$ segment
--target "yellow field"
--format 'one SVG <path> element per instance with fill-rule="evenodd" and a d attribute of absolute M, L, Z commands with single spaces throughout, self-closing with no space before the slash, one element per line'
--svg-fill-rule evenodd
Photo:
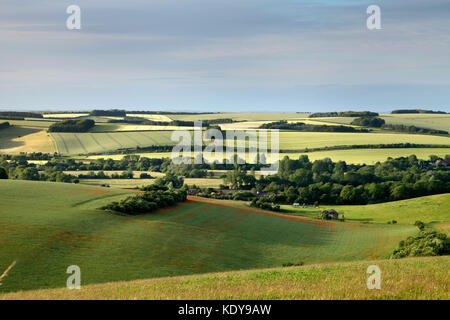
<path fill-rule="evenodd" d="M 350 164 L 360 164 L 364 163 L 369 164 L 374 164 L 379 161 L 380 162 L 386 161 L 388 157 L 396 158 L 401 157 L 407 157 L 411 155 L 416 155 L 419 159 L 428 160 L 430 155 L 436 155 L 440 157 L 444 157 L 450 153 L 450 148 L 401 148 L 397 149 L 361 149 L 339 150 L 302 153 L 280 153 L 278 158 L 282 159 L 285 155 L 292 159 L 297 159 L 302 155 L 307 155 L 311 161 L 327 158 L 331 158 L 334 162 L 339 161 L 345 161 Z M 119 160 L 126 156 L 122 154 L 116 154 L 114 155 L 99 155 L 83 157 L 75 157 L 79 159 L 88 159 L 90 160 L 102 158 L 108 159 Z M 171 158 L 171 152 L 162 152 L 158 153 L 134 153 L 142 157 L 153 158 Z"/>
<path fill-rule="evenodd" d="M 52 153 L 56 152 L 56 147 L 54 142 L 48 133 L 44 130 L 32 128 L 18 127 L 14 126 L 3 130 L 0 135 L 0 153 L 7 154 L 18 154 L 22 152 L 35 152 Z"/>
<path fill-rule="evenodd" d="M 43 120 L 30 119 L 26 119 L 24 120 L 7 120 L 11 125 L 18 126 L 28 127 L 39 128 L 47 128 L 54 123 L 58 121 L 59 120 L 53 120 L 55 121 L 50 120 L 46 120 L 42 119 Z"/>
<path fill-rule="evenodd" d="M 382 162 L 386 161 L 388 157 L 396 158 L 401 157 L 407 157 L 411 155 L 416 155 L 419 159 L 428 160 L 430 155 L 436 155 L 440 157 L 444 157 L 450 153 L 450 148 L 400 148 L 396 149 L 361 149 L 339 150 L 304 153 L 292 153 L 280 154 L 280 158 L 282 158 L 286 155 L 293 159 L 297 159 L 302 155 L 307 155 L 311 161 L 327 158 L 331 158 L 334 162 L 341 161 L 345 161 L 352 164 L 374 164 L 377 162 Z"/>
<path fill-rule="evenodd" d="M 89 132 L 96 132 L 115 131 L 119 131 L 117 132 L 124 131 L 164 131 L 185 130 L 192 130 L 195 128 L 191 127 L 168 126 L 148 125 L 122 124 L 106 123 L 104 124 L 98 124 Z"/>
<path fill-rule="evenodd" d="M 171 122 L 172 120 L 172 119 L 165 115 L 153 114 L 126 114 L 127 117 L 138 117 L 147 119 L 152 121 Z"/>
<path fill-rule="evenodd" d="M 112 188 L 138 188 L 154 183 L 155 179 L 81 179 L 79 184 L 83 184 L 95 186 L 99 186 L 104 184 L 108 185 Z M 194 178 L 185 178 L 184 181 L 189 186 L 195 185 L 204 188 L 217 188 L 224 183 L 222 179 L 195 178 Z"/>
<path fill-rule="evenodd" d="M 80 117 L 89 115 L 89 113 L 61 113 L 59 114 L 43 114 L 43 117 L 46 118 L 56 118 L 67 119 Z"/>
<path fill-rule="evenodd" d="M 160 172 L 146 171 L 135 171 L 133 172 L 133 176 L 136 180 L 137 179 L 139 178 L 140 174 L 145 173 L 150 175 L 153 177 L 161 177 L 165 175 L 165 174 Z M 64 171 L 65 174 L 75 175 L 73 176 L 85 175 L 91 172 L 92 171 L 86 170 L 80 170 L 78 171 Z M 117 170 L 114 170 L 110 171 L 104 171 L 105 175 L 110 176 L 114 174 L 120 174 L 124 171 Z M 93 170 L 94 173 L 98 173 L 100 171 L 98 170 Z M 96 179 L 91 179 L 94 180 Z"/>
<path fill-rule="evenodd" d="M 229 118 L 238 121 L 275 121 L 292 119 L 303 118 L 307 117 L 309 115 L 306 113 L 219 113 L 215 114 L 207 114 L 185 115 L 169 115 L 174 120 L 184 120 L 189 121 L 202 120 L 221 119 L 225 119 Z"/>

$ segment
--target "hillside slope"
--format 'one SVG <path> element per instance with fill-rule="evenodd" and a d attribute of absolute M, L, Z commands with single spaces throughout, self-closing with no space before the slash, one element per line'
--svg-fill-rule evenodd
<path fill-rule="evenodd" d="M 319 209 L 311 208 L 292 207 L 287 205 L 282 207 L 288 212 L 292 214 L 305 216 L 316 217 L 321 210 L 332 208 L 345 215 L 346 220 L 380 223 L 386 223 L 395 219 L 398 223 L 409 224 L 413 224 L 418 220 L 428 223 L 435 222 L 450 222 L 450 194 L 441 194 L 429 196 L 421 197 L 410 199 L 377 204 L 363 205 L 345 205 L 323 206 Z"/>
<path fill-rule="evenodd" d="M 110 283 L 97 285 L 82 286 L 81 290 L 69 290 L 65 288 L 48 290 L 18 292 L 4 295 L 0 295 L 0 299 L 145 299 L 304 299 L 450 299 L 450 256 L 441 257 L 394 260 L 370 261 L 306 266 L 209 274 L 197 276 L 189 276 Z M 374 264 L 381 268 L 381 290 L 367 290 L 366 283 L 368 277 L 366 273 L 367 267 Z"/>
<path fill-rule="evenodd" d="M 82 271 L 84 284 L 88 284 L 245 269 L 276 267 L 288 262 L 302 262 L 306 264 L 384 258 L 390 254 L 400 240 L 418 232 L 412 225 L 367 225 L 355 223 L 325 222 L 303 218 L 287 217 L 241 207 L 232 207 L 215 203 L 190 200 L 178 206 L 151 214 L 136 217 L 120 216 L 96 209 L 102 205 L 129 195 L 130 191 L 48 182 L 39 182 L 6 180 L 0 183 L 0 270 L 4 270 L 14 261 L 18 261 L 0 288 L 0 292 L 60 287 L 65 285 L 67 277 L 66 270 L 69 265 L 78 265 Z"/>

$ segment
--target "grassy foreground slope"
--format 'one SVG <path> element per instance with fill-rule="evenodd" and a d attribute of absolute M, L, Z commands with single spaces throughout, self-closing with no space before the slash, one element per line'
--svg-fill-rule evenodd
<path fill-rule="evenodd" d="M 398 223 L 411 224 L 418 220 L 428 223 L 437 223 L 450 222 L 450 194 L 441 194 L 398 201 L 368 205 L 347 205 L 321 206 L 320 209 L 310 208 L 297 208 L 286 205 L 282 207 L 291 214 L 309 217 L 317 217 L 318 213 L 325 209 L 335 209 L 340 213 L 345 215 L 345 219 L 349 220 L 380 223 L 386 223 L 395 219 Z"/>
<path fill-rule="evenodd" d="M 67 278 L 66 270 L 69 265 L 78 265 L 81 269 L 84 284 L 88 284 L 245 269 L 277 267 L 287 262 L 317 263 L 386 258 L 401 240 L 417 232 L 412 225 L 367 225 L 355 223 L 324 222 L 298 217 L 281 216 L 247 208 L 193 199 L 176 207 L 137 217 L 120 216 L 97 210 L 100 206 L 130 194 L 119 189 L 111 189 L 61 183 L 0 180 L 0 270 L 4 270 L 14 261 L 18 261 L 0 287 L 1 292 L 61 287 L 65 286 Z"/>
<path fill-rule="evenodd" d="M 418 258 L 395 260 L 368 261 L 334 264 L 313 265 L 309 266 L 208 274 L 204 275 L 152 279 L 84 286 L 79 290 L 57 289 L 21 292 L 0 295 L 0 299 L 145 299 L 446 299 L 450 299 L 450 256 L 442 257 Z M 368 290 L 366 286 L 367 277 L 366 270 L 368 266 L 375 264 L 381 268 L 381 290 Z"/>

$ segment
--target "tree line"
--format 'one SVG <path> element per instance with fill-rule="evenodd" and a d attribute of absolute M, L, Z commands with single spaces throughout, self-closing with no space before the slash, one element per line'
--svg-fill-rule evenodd
<path fill-rule="evenodd" d="M 325 112 L 313 113 L 309 115 L 309 118 L 326 117 L 364 117 L 368 116 L 372 117 L 375 116 L 379 116 L 379 114 L 374 112 L 366 111 L 347 111 L 343 112 Z"/>
<path fill-rule="evenodd" d="M 10 127 L 10 123 L 8 122 L 3 122 L 1 123 L 0 124 L 0 131 L 1 129 L 5 129 L 9 127 Z"/>
<path fill-rule="evenodd" d="M 440 111 L 427 110 L 419 109 L 400 109 L 398 110 L 394 110 L 390 113 L 393 114 L 447 114 L 446 112 Z"/>
<path fill-rule="evenodd" d="M 370 132 L 369 130 L 356 128 L 350 126 L 336 125 L 318 125 L 306 124 L 301 122 L 289 123 L 285 120 L 282 120 L 277 122 L 266 123 L 260 126 L 261 129 L 270 129 L 289 130 L 307 132 L 339 132 L 366 133 Z"/>
<path fill-rule="evenodd" d="M 26 112 L 8 111 L 2 111 L 4 112 L 0 112 L 0 116 L 12 117 L 27 118 L 43 118 L 43 115 L 40 113 L 30 112 Z"/>

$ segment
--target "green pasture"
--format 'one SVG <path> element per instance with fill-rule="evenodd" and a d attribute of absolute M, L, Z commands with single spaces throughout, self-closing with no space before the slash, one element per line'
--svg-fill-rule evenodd
<path fill-rule="evenodd" d="M 441 194 L 391 202 L 377 204 L 361 205 L 339 205 L 329 206 L 325 205 L 318 208 L 310 208 L 294 207 L 290 205 L 283 205 L 282 207 L 286 213 L 308 217 L 317 217 L 322 210 L 329 209 L 334 209 L 339 213 L 344 215 L 346 220 L 362 222 L 385 223 L 394 220 L 401 224 L 406 224 L 413 225 L 415 221 L 421 221 L 427 223 L 437 223 L 450 222 L 450 194 Z"/>
<path fill-rule="evenodd" d="M 407 225 L 373 225 L 353 223 L 323 222 L 303 218 L 296 219 L 257 212 L 241 207 L 191 200 L 176 207 L 137 217 L 117 215 L 98 210 L 100 206 L 131 194 L 122 190 L 61 183 L 5 180 L 0 182 L 0 267 L 3 271 L 14 261 L 18 262 L 2 282 L 0 292 L 49 288 L 64 287 L 68 276 L 66 270 L 68 266 L 77 265 L 81 268 L 83 285 L 108 282 L 224 271 L 282 266 L 283 263 L 303 261 L 307 264 L 327 262 L 338 262 L 368 259 L 380 259 L 388 256 L 400 240 L 417 232 L 415 227 Z"/>

